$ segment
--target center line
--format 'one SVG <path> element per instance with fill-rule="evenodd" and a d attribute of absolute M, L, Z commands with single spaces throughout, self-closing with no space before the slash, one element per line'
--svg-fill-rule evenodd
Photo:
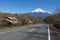
<path fill-rule="evenodd" d="M 28 31 L 31 32 L 35 30 L 37 28 L 34 28 L 32 29 Z"/>

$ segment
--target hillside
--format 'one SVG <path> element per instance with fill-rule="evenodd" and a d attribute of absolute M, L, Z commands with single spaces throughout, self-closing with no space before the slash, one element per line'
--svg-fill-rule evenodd
<path fill-rule="evenodd" d="M 42 19 L 41 17 L 35 17 L 31 15 L 25 14 L 18 14 L 6 13 L 0 13 L 0 27 L 1 25 L 6 26 L 6 25 L 13 26 L 11 25 L 15 26 L 15 25 L 19 26 L 26 25 L 30 25 L 31 23 L 31 25 L 39 23 L 43 20 Z M 18 23 L 14 25 L 10 23 L 11 24 L 6 23 L 9 21 L 5 22 L 5 18 L 7 17 L 13 18 L 17 18 L 17 19 L 19 22 Z M 9 20 L 11 20 L 10 18 Z"/>

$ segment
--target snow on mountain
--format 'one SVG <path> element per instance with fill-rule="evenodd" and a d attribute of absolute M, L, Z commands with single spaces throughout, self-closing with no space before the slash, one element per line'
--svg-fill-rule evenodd
<path fill-rule="evenodd" d="M 50 14 L 54 14 L 52 12 L 48 12 Z"/>
<path fill-rule="evenodd" d="M 39 13 L 39 12 L 46 13 L 53 14 L 53 13 L 49 11 L 50 12 L 42 10 L 41 8 L 38 8 L 34 10 L 33 9 L 32 13 L 36 13 L 34 12 Z"/>
<path fill-rule="evenodd" d="M 40 12 L 47 12 L 41 9 L 42 8 L 38 8 L 34 10 L 33 9 L 32 13 L 37 12 L 37 13 Z"/>

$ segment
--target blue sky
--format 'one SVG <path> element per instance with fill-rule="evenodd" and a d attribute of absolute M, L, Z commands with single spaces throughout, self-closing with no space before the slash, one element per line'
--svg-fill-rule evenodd
<path fill-rule="evenodd" d="M 30 12 L 35 9 L 38 8 L 40 8 L 46 11 L 55 11 L 55 8 L 60 7 L 60 0 L 0 0 L 0 11 L 3 12 L 16 13 L 17 13 Z"/>

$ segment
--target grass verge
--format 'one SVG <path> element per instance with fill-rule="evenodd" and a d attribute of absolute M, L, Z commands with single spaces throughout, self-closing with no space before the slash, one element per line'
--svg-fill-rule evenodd
<path fill-rule="evenodd" d="M 58 29 L 52 25 L 50 23 L 50 27 L 58 36 L 60 39 L 60 29 Z"/>

